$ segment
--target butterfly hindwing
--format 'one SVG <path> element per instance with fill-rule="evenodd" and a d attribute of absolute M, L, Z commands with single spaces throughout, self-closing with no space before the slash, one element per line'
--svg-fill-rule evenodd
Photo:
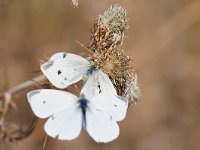
<path fill-rule="evenodd" d="M 72 107 L 61 112 L 55 114 L 50 117 L 45 124 L 44 128 L 47 134 L 52 137 L 61 140 L 70 140 L 74 139 L 79 136 L 82 126 L 82 114 L 81 110 L 78 106 L 78 104 L 77 104 Z"/>
<path fill-rule="evenodd" d="M 91 65 L 89 61 L 82 57 L 74 54 L 61 52 L 62 53 L 57 53 L 52 56 L 49 61 L 41 65 L 41 70 L 53 85 L 58 88 L 63 88 L 61 89 L 68 87 L 68 86 L 77 82 L 82 79 L 82 76 L 86 74 L 91 67 Z"/>
<path fill-rule="evenodd" d="M 97 94 L 91 98 L 90 102 L 103 111 L 113 117 L 111 118 L 116 121 L 120 121 L 124 119 L 125 118 L 128 106 L 128 104 L 126 100 L 119 96 L 111 94 Z"/>
<path fill-rule="evenodd" d="M 110 115 L 104 112 L 100 109 L 94 105 L 90 103 L 89 106 L 88 111 L 86 111 L 86 129 L 90 136 L 97 142 L 101 142 L 106 143 L 111 141 L 117 138 L 119 134 L 119 128 L 118 124 L 114 121 Z"/>

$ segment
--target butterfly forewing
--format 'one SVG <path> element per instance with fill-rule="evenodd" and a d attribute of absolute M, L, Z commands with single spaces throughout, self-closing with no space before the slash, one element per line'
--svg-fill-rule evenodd
<path fill-rule="evenodd" d="M 107 94 L 113 94 L 117 95 L 116 91 L 111 81 L 107 75 L 100 70 L 99 69 L 97 73 L 98 77 L 98 86 L 100 90 L 100 93 Z"/>
<path fill-rule="evenodd" d="M 65 88 L 72 84 L 73 84 L 81 80 L 83 75 L 87 74 L 88 71 L 91 67 L 91 65 L 89 61 L 82 57 L 74 54 L 66 53 L 57 53 L 52 56 L 49 61 L 41 65 L 41 69 L 42 71 L 53 85 L 58 88 Z"/>
<path fill-rule="evenodd" d="M 115 95 L 117 94 L 115 89 L 112 83 L 106 74 L 104 73 L 100 70 L 94 70 L 89 76 L 88 74 L 88 78 L 85 83 L 81 91 L 81 94 L 85 96 L 85 97 L 89 99 L 94 95 L 101 93 L 106 94 L 111 94 Z"/>
<path fill-rule="evenodd" d="M 56 90 L 48 89 L 42 89 L 38 90 L 35 90 L 28 93 L 27 96 L 29 102 L 32 109 L 36 116 L 37 116 L 40 118 L 46 118 L 54 114 L 62 111 L 69 108 L 74 106 L 77 102 L 78 98 L 74 95 L 68 92 Z"/>
<path fill-rule="evenodd" d="M 82 89 L 81 90 L 81 95 L 85 95 L 83 96 L 89 99 L 90 98 L 97 93 L 99 93 L 98 82 L 98 77 L 94 71 L 92 74 L 91 72 L 91 74 L 87 76 L 87 80 L 86 80 Z"/>

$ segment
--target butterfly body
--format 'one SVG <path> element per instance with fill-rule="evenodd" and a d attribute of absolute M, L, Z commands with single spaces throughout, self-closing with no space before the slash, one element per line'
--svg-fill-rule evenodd
<path fill-rule="evenodd" d="M 83 98 L 79 100 L 79 108 L 81 109 L 82 113 L 82 124 L 84 129 L 86 129 L 86 112 L 88 108 L 88 102 L 90 102 L 86 99 Z"/>

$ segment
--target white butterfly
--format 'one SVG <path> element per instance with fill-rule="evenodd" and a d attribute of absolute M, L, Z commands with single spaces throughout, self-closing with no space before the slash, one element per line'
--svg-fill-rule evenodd
<path fill-rule="evenodd" d="M 75 83 L 82 79 L 83 76 L 86 75 L 87 79 L 83 88 L 81 92 L 83 94 L 88 98 L 89 98 L 94 94 L 98 93 L 102 93 L 107 94 L 105 93 L 111 94 L 111 93 L 115 95 L 117 94 L 116 91 L 107 75 L 104 73 L 99 69 L 95 69 L 91 62 L 84 58 L 80 56 L 74 54 L 62 52 L 54 54 L 49 61 L 41 65 L 41 69 L 42 71 L 53 85 L 58 88 L 63 89 L 69 86 L 70 85 Z M 87 92 L 90 91 L 92 92 Z"/>
<path fill-rule="evenodd" d="M 93 96 L 89 99 L 81 98 L 80 99 L 74 95 L 68 92 L 58 90 L 48 89 L 41 89 L 32 91 L 27 94 L 28 100 L 32 109 L 36 116 L 40 118 L 49 118 L 45 124 L 44 128 L 46 132 L 50 137 L 57 138 L 61 140 L 71 140 L 75 138 L 80 134 L 82 126 L 96 142 L 102 142 L 106 143 L 111 141 L 118 137 L 119 133 L 119 127 L 116 121 L 120 121 L 125 118 L 126 113 L 127 109 L 127 102 L 121 97 L 114 95 L 102 94 L 98 94 Z"/>

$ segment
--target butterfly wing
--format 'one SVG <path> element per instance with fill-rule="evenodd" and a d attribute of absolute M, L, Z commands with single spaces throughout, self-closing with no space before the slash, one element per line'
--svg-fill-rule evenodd
<path fill-rule="evenodd" d="M 40 118 L 46 118 L 58 112 L 60 112 L 71 107 L 75 104 L 77 103 L 78 98 L 74 95 L 70 93 L 63 91 L 48 89 L 38 89 L 40 90 L 35 90 L 30 92 L 27 94 L 28 102 L 29 102 L 32 109 L 36 116 L 37 116 Z"/>
<path fill-rule="evenodd" d="M 116 121 L 120 121 L 124 119 L 125 118 L 128 106 L 128 100 L 122 97 L 116 95 L 110 94 L 99 94 L 95 95 L 91 98 L 90 103 L 91 103 L 97 107 L 100 110 L 105 113 L 109 114 L 112 118 L 112 119 Z"/>
<path fill-rule="evenodd" d="M 50 117 L 45 124 L 44 128 L 46 132 L 50 137 L 57 138 L 60 140 L 71 140 L 76 138 L 80 134 L 82 126 L 82 114 L 81 110 L 76 103 L 74 106 L 61 112 L 55 114 Z"/>
<path fill-rule="evenodd" d="M 116 91 L 112 83 L 107 75 L 100 70 L 95 70 L 91 73 L 93 74 L 88 75 L 88 78 L 85 83 L 81 91 L 81 94 L 85 96 L 85 97 L 89 99 L 94 95 L 101 93 L 106 94 L 112 94 L 117 95 Z"/>
<path fill-rule="evenodd" d="M 99 93 L 98 82 L 98 77 L 96 73 L 94 71 L 93 73 L 87 76 L 87 79 L 84 84 L 83 88 L 82 88 L 80 93 L 82 93 L 79 95 L 83 95 L 88 99 L 90 99 L 94 94 Z"/>
<path fill-rule="evenodd" d="M 41 65 L 41 69 L 48 79 L 55 87 L 63 89 L 64 88 L 68 87 L 68 86 L 77 82 L 81 79 L 83 75 L 87 74 L 88 71 L 91 67 L 91 65 L 89 61 L 82 57 L 74 54 L 67 53 L 61 52 L 62 53 L 57 53 L 52 56 L 49 61 Z"/>
<path fill-rule="evenodd" d="M 111 94 L 115 94 L 117 95 L 116 91 L 112 83 L 107 75 L 100 70 L 98 70 L 96 74 L 97 74 L 98 78 L 98 83 L 99 93 Z"/>
<path fill-rule="evenodd" d="M 119 128 L 118 124 L 114 121 L 110 115 L 105 113 L 100 110 L 94 105 L 93 105 L 90 103 L 88 107 L 89 107 L 86 112 L 86 129 L 90 136 L 97 142 L 101 142 L 106 143 L 111 141 L 117 138 L 119 134 Z"/>

